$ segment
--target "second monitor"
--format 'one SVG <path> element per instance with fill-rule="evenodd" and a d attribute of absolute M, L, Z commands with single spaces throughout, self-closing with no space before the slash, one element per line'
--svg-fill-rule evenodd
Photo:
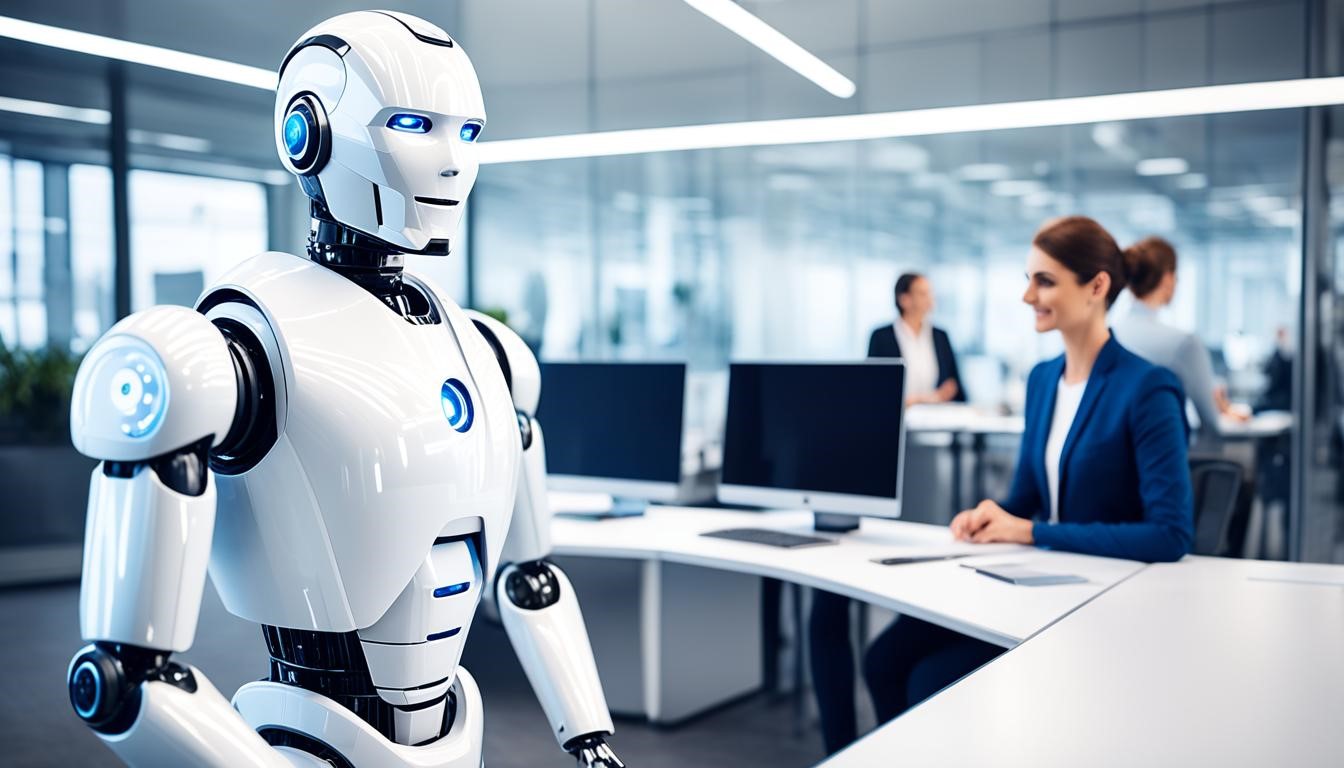
<path fill-rule="evenodd" d="M 537 419 L 543 430 L 549 486 L 557 490 L 596 492 L 636 500 L 675 501 L 681 479 L 681 458 L 686 369 L 685 363 L 546 362 L 541 365 L 542 387 Z"/>
<path fill-rule="evenodd" d="M 857 515 L 898 518 L 901 507 L 905 367 L 896 360 L 874 360 L 854 363 L 736 363 L 731 365 L 719 499 L 725 502 L 777 507 L 803 507 L 816 513 L 816 528 L 824 530 L 847 530 L 858 526 Z"/>

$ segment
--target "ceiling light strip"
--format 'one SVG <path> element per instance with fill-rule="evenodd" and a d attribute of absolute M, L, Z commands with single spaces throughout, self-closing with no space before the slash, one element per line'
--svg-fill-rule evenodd
<path fill-rule="evenodd" d="M 0 36 L 35 44 L 209 78 L 267 90 L 274 90 L 278 82 L 276 73 L 271 70 L 175 50 L 6 17 L 0 16 Z"/>
<path fill-rule="evenodd" d="M 670 151 L 833 142 L 1086 124 L 1105 122 L 1309 107 L 1344 103 L 1344 76 L 1210 86 L 1092 96 L 889 112 L 614 131 L 483 142 L 479 146 L 481 163 L 502 163 L 620 155 Z"/>
<path fill-rule="evenodd" d="M 816 56 L 762 20 L 731 0 L 684 0 L 690 6 L 726 28 L 833 95 L 842 98 L 848 98 L 854 95 L 856 88 L 852 81 Z"/>

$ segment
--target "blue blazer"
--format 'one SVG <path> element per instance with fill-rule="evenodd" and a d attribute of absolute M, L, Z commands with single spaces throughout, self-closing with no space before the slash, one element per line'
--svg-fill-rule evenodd
<path fill-rule="evenodd" d="M 1193 502 L 1187 455 L 1188 428 L 1184 413 L 1185 396 L 1176 376 L 1124 349 L 1112 335 L 1095 362 L 1061 454 L 1058 524 L 1049 523 L 1049 492 L 1044 457 L 1053 416 L 1058 382 L 1066 367 L 1063 356 L 1037 364 L 1028 379 L 1024 435 L 1010 495 L 999 504 L 1016 516 L 1037 520 L 1032 533 L 1038 546 L 1087 554 L 1147 561 L 1176 561 L 1191 550 L 1193 538 Z"/>

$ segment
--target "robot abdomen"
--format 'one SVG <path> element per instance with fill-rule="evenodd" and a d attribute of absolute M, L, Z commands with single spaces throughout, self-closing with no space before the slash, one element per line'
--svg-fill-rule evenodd
<path fill-rule="evenodd" d="M 285 405 L 277 443 L 255 467 L 238 476 L 218 476 L 220 503 L 210 572 L 229 611 L 259 624 L 347 632 L 375 623 L 407 585 L 440 535 L 480 531 L 488 553 L 502 544 L 514 503 L 520 447 L 511 399 L 492 353 L 454 306 L 445 307 L 468 325 L 464 329 L 447 316 L 436 325 L 412 325 L 353 283 L 310 262 L 282 254 L 263 254 L 224 279 L 229 288 L 245 292 L 266 313 L 282 349 Z"/>

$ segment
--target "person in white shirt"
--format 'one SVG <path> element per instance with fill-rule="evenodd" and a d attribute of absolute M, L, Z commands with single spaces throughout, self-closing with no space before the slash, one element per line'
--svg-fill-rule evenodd
<path fill-rule="evenodd" d="M 933 287 L 927 277 L 916 273 L 904 273 L 895 283 L 894 296 L 898 316 L 892 324 L 880 326 L 870 336 L 868 357 L 899 357 L 904 359 L 907 371 L 906 404 L 953 402 L 967 402 L 966 394 L 961 384 L 954 354 L 947 333 L 928 322 L 934 307 Z"/>

